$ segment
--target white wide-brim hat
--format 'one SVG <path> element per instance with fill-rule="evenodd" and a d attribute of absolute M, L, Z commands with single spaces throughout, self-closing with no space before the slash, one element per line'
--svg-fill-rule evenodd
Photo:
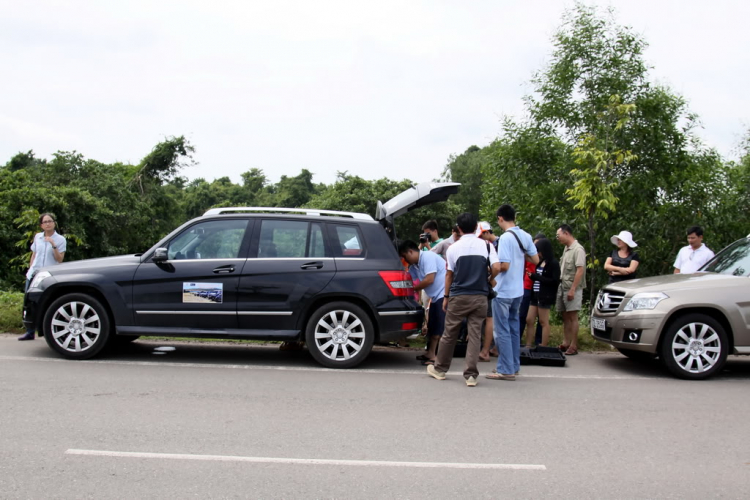
<path fill-rule="evenodd" d="M 617 235 L 612 236 L 611 239 L 612 244 L 617 245 L 617 241 L 618 239 L 622 241 L 627 244 L 629 248 L 634 248 L 638 246 L 633 240 L 632 235 L 629 231 L 622 231 Z"/>

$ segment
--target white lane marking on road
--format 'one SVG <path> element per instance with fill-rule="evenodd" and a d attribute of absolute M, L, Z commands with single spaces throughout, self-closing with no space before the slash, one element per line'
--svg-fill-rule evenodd
<path fill-rule="evenodd" d="M 313 459 L 238 456 L 183 454 L 139 452 L 127 452 L 99 450 L 68 449 L 64 454 L 69 455 L 98 456 L 124 458 L 212 461 L 265 463 L 308 465 L 364 466 L 415 468 L 441 468 L 464 469 L 499 469 L 522 470 L 546 470 L 546 465 L 526 464 L 501 464 L 491 463 L 487 464 L 475 463 L 423 462 L 387 461 L 357 460 Z"/>
<path fill-rule="evenodd" d="M 272 365 L 249 365 L 175 362 L 149 361 L 86 360 L 73 361 L 64 359 L 37 357 L 10 356 L 0 356 L 0 360 L 68 363 L 75 364 L 98 364 L 132 366 L 148 366 L 194 368 L 229 369 L 276 371 L 303 372 L 325 372 L 342 373 L 341 369 L 318 367 L 296 367 Z M 590 375 L 560 374 L 521 374 L 518 379 L 529 378 L 562 379 L 571 380 L 672 380 L 656 377 L 628 376 Z M 425 376 L 427 371 L 376 369 L 353 369 L 346 369 L 346 373 L 390 374 L 403 375 L 414 375 Z M 454 376 L 461 377 L 460 371 L 456 371 Z"/>

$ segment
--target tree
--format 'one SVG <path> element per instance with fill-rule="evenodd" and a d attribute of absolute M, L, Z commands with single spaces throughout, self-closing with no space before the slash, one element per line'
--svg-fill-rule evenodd
<path fill-rule="evenodd" d="M 447 182 L 457 182 L 462 184 L 458 193 L 454 195 L 452 201 L 459 206 L 463 207 L 465 211 L 478 215 L 480 211 L 482 196 L 484 185 L 483 165 L 486 161 L 485 152 L 473 144 L 463 153 L 459 155 L 452 155 L 442 173 L 442 179 Z"/>
<path fill-rule="evenodd" d="M 385 202 L 413 186 L 412 182 L 405 179 L 400 181 L 384 178 L 373 181 L 350 175 L 345 172 L 339 172 L 335 183 L 311 199 L 306 206 L 314 208 L 362 213 L 374 215 L 378 200 Z M 418 240 L 422 225 L 425 221 L 433 219 L 437 221 L 440 233 L 443 238 L 449 236 L 450 228 L 454 225 L 457 214 L 464 211 L 451 201 L 438 203 L 422 207 L 397 217 L 395 221 L 397 238 Z"/>
<path fill-rule="evenodd" d="M 686 100 L 666 87 L 654 85 L 649 81 L 648 66 L 643 57 L 647 42 L 629 28 L 618 25 L 611 9 L 603 15 L 595 8 L 578 4 L 565 14 L 560 28 L 553 37 L 554 49 L 549 63 L 532 77 L 534 92 L 525 99 L 529 118 L 519 123 L 506 120 L 501 138 L 485 149 L 490 160 L 484 167 L 485 184 L 482 213 L 487 215 L 502 200 L 517 200 L 519 211 L 543 215 L 534 217 L 537 227 L 544 228 L 564 222 L 588 228 L 580 241 L 590 249 L 589 261 L 598 266 L 597 249 L 610 247 L 609 238 L 623 229 L 630 230 L 638 241 L 641 260 L 639 275 L 644 276 L 669 272 L 677 249 L 684 244 L 684 228 L 696 223 L 722 225 L 724 212 L 716 202 L 727 195 L 728 173 L 717 153 L 703 145 L 693 132 L 698 118 L 687 109 Z M 613 107 L 612 96 L 619 96 L 618 106 L 628 105 L 627 118 L 618 128 Z M 591 292 L 603 280 L 592 275 Z M 522 216 L 521 223 L 528 228 L 537 229 Z"/>
<path fill-rule="evenodd" d="M 635 108 L 633 104 L 623 104 L 618 95 L 613 95 L 604 111 L 598 114 L 598 129 L 601 135 L 597 136 L 591 133 L 585 134 L 573 152 L 573 157 L 577 167 L 570 171 L 574 181 L 572 188 L 565 191 L 568 199 L 574 202 L 574 208 L 583 212 L 586 219 L 589 240 L 590 258 L 590 301 L 593 302 L 596 280 L 596 272 L 601 263 L 596 257 L 597 216 L 607 219 L 610 213 L 614 212 L 618 199 L 616 192 L 618 185 L 616 174 L 617 170 L 636 158 L 631 151 L 618 149 L 616 136 L 624 127 Z"/>
<path fill-rule="evenodd" d="M 292 177 L 282 176 L 276 187 L 275 198 L 275 206 L 284 207 L 300 207 L 307 203 L 315 193 L 315 188 L 312 182 L 313 174 L 304 168 L 299 175 Z"/>

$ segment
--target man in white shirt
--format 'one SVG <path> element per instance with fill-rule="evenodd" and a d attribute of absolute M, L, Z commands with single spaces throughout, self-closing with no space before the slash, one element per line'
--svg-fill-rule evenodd
<path fill-rule="evenodd" d="M 689 245 L 682 248 L 679 252 L 674 264 L 674 274 L 691 274 L 696 272 L 706 263 L 714 257 L 714 252 L 709 249 L 703 242 L 703 229 L 699 226 L 692 226 L 687 231 L 687 238 Z"/>

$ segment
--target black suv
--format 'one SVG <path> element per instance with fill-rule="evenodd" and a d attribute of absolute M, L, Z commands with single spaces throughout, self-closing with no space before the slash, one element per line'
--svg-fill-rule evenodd
<path fill-rule="evenodd" d="M 424 311 L 414 299 L 413 285 L 396 252 L 393 218 L 414 208 L 445 199 L 459 189 L 456 183 L 423 183 L 406 191 L 384 204 L 378 203 L 376 219 L 364 214 L 320 210 L 240 207 L 211 209 L 202 216 L 185 223 L 143 254 L 74 261 L 42 270 L 34 276 L 24 299 L 24 325 L 39 328 L 51 348 L 69 359 L 88 359 L 100 353 L 105 346 L 133 340 L 142 335 L 273 340 L 305 340 L 312 356 L 324 366 L 344 368 L 356 366 L 368 356 L 373 344 L 407 336 L 421 328 Z"/>

